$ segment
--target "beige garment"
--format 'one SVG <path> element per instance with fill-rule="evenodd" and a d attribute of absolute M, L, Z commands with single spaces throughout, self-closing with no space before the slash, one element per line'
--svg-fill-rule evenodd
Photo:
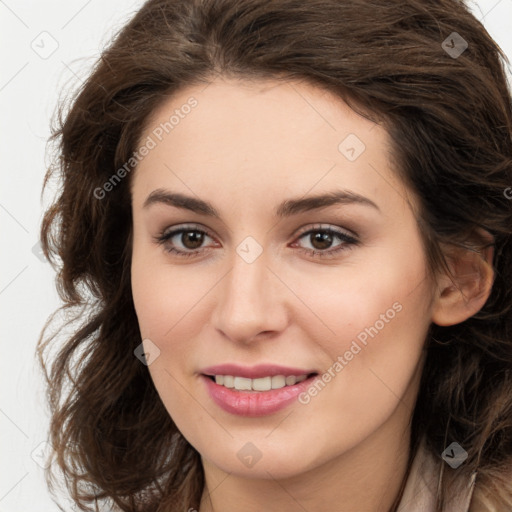
<path fill-rule="evenodd" d="M 437 488 L 442 465 L 447 463 L 440 457 L 436 458 L 425 446 L 424 441 L 422 441 L 413 461 L 410 473 L 406 483 L 403 495 L 396 512 L 434 512 L 435 510 Z M 476 472 L 469 478 L 456 480 L 453 490 L 447 498 L 447 503 L 442 512 L 470 512 L 470 507 L 476 476 Z"/>

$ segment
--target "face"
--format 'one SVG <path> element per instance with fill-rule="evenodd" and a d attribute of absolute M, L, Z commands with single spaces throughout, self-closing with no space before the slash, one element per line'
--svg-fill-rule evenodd
<path fill-rule="evenodd" d="M 403 434 L 413 406 L 421 370 L 423 342 L 431 320 L 433 291 L 427 276 L 426 258 L 412 206 L 413 198 L 391 166 L 389 137 L 383 127 L 357 115 L 338 97 L 306 83 L 267 81 L 250 82 L 218 79 L 207 85 L 190 87 L 173 96 L 154 113 L 139 142 L 149 148 L 132 176 L 133 239 L 132 278 L 133 299 L 149 363 L 148 369 L 166 409 L 184 436 L 200 453 L 204 462 L 228 472 L 255 477 L 287 477 L 308 471 L 342 456 L 371 439 Z"/>

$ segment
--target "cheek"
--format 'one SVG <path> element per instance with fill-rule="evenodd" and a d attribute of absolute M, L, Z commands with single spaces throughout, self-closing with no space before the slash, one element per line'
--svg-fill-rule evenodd
<path fill-rule="evenodd" d="M 155 262 L 154 256 L 134 248 L 131 273 L 133 299 L 142 339 L 148 339 L 158 347 L 158 357 L 147 367 L 156 388 L 178 428 L 183 432 L 187 432 L 191 429 L 189 417 L 190 396 L 182 385 L 193 370 L 190 355 L 201 324 L 192 320 L 202 311 L 201 297 L 206 293 L 205 279 L 200 280 L 195 272 L 196 281 L 193 281 L 192 272 L 184 272 L 182 268 Z"/>
<path fill-rule="evenodd" d="M 287 273 L 284 280 L 293 283 L 293 292 L 302 299 L 307 308 L 302 307 L 303 314 L 294 317 L 311 336 L 318 332 L 317 343 L 325 348 L 332 360 L 350 349 L 353 341 L 357 341 L 361 346 L 373 349 L 365 351 L 369 353 L 381 346 L 390 350 L 400 343 L 399 338 L 409 338 L 412 344 L 423 338 L 430 322 L 430 306 L 431 292 L 426 276 L 426 264 L 418 241 L 417 251 L 412 246 L 410 251 L 401 254 L 393 248 L 384 248 L 371 256 L 337 268 L 324 269 L 320 272 L 299 275 Z"/>
<path fill-rule="evenodd" d="M 304 283 L 303 295 L 308 290 L 308 303 L 321 317 L 322 323 L 330 328 L 330 336 L 317 336 L 317 344 L 324 349 L 327 357 L 320 384 L 309 389 L 301 399 L 303 404 L 310 404 L 314 410 L 328 411 L 323 420 L 329 424 L 329 428 L 341 430 L 349 437 L 370 430 L 386 420 L 397 405 L 407 395 L 404 403 L 415 396 L 407 393 L 413 378 L 417 377 L 418 364 L 421 358 L 424 340 L 430 323 L 430 291 L 423 254 L 419 248 L 401 257 L 396 252 L 384 253 L 374 262 L 368 262 L 341 274 L 336 282 L 325 280 L 325 285 L 321 290 L 312 282 Z M 314 331 L 310 327 L 309 334 L 314 338 Z M 324 326 L 320 332 L 327 332 Z M 412 401 L 406 405 L 413 407 Z"/>
<path fill-rule="evenodd" d="M 190 327 L 187 316 L 195 313 L 195 309 L 201 309 L 200 300 L 208 289 L 208 277 L 201 273 L 203 280 L 199 278 L 199 272 L 183 270 L 187 267 L 182 267 L 165 263 L 165 255 L 157 258 L 148 251 L 138 251 L 135 246 L 133 254 L 131 273 L 133 301 L 137 315 L 142 336 L 162 340 L 170 336 L 174 328 L 181 330 L 179 335 L 184 335 L 183 328 Z"/>

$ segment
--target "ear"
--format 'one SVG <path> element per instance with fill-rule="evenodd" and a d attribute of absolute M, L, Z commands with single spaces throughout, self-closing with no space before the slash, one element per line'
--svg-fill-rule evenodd
<path fill-rule="evenodd" d="M 434 300 L 432 312 L 432 322 L 440 326 L 454 325 L 462 322 L 474 315 L 483 307 L 490 294 L 494 279 L 494 272 L 492 264 L 494 255 L 494 249 L 492 245 L 492 237 L 487 233 L 485 237 L 487 245 L 477 250 L 457 247 L 445 251 L 446 258 L 450 273 L 445 272 L 440 275 L 437 282 L 438 286 Z M 480 231 L 480 236 L 484 235 Z"/>

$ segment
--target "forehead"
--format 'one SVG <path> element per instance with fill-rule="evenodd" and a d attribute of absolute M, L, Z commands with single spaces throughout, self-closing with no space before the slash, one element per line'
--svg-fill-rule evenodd
<path fill-rule="evenodd" d="M 341 186 L 366 195 L 392 194 L 404 197 L 405 189 L 390 165 L 390 139 L 384 128 L 354 112 L 342 99 L 319 87 L 301 82 L 269 80 L 250 81 L 220 79 L 208 83 L 184 88 L 169 98 L 153 112 L 140 139 L 140 145 L 151 138 L 155 145 L 138 165 L 133 177 L 133 198 L 140 204 L 152 190 L 166 186 L 188 193 L 215 190 L 217 196 L 233 202 L 232 192 L 244 195 L 246 200 L 269 199 L 274 196 L 305 194 L 309 190 L 316 192 L 328 191 Z"/>
<path fill-rule="evenodd" d="M 161 128 L 160 137 L 173 139 L 187 144 L 187 149 L 194 146 L 213 151 L 228 147 L 232 156 L 259 152 L 261 148 L 279 149 L 279 154 L 291 153 L 299 156 L 309 154 L 329 158 L 331 148 L 337 153 L 340 138 L 353 132 L 364 142 L 371 138 L 375 141 L 385 142 L 387 133 L 377 126 L 377 132 L 370 134 L 376 127 L 375 123 L 357 114 L 340 98 L 322 88 L 303 82 L 268 80 L 250 81 L 219 78 L 206 85 L 202 84 L 181 89 L 157 108 L 150 117 L 145 130 L 146 135 Z M 322 146 L 318 144 L 318 137 L 327 138 Z M 298 146 L 297 141 L 310 143 L 305 146 Z M 194 131 L 201 132 L 201 138 L 194 136 Z M 236 148 L 235 142 L 244 143 Z"/>

